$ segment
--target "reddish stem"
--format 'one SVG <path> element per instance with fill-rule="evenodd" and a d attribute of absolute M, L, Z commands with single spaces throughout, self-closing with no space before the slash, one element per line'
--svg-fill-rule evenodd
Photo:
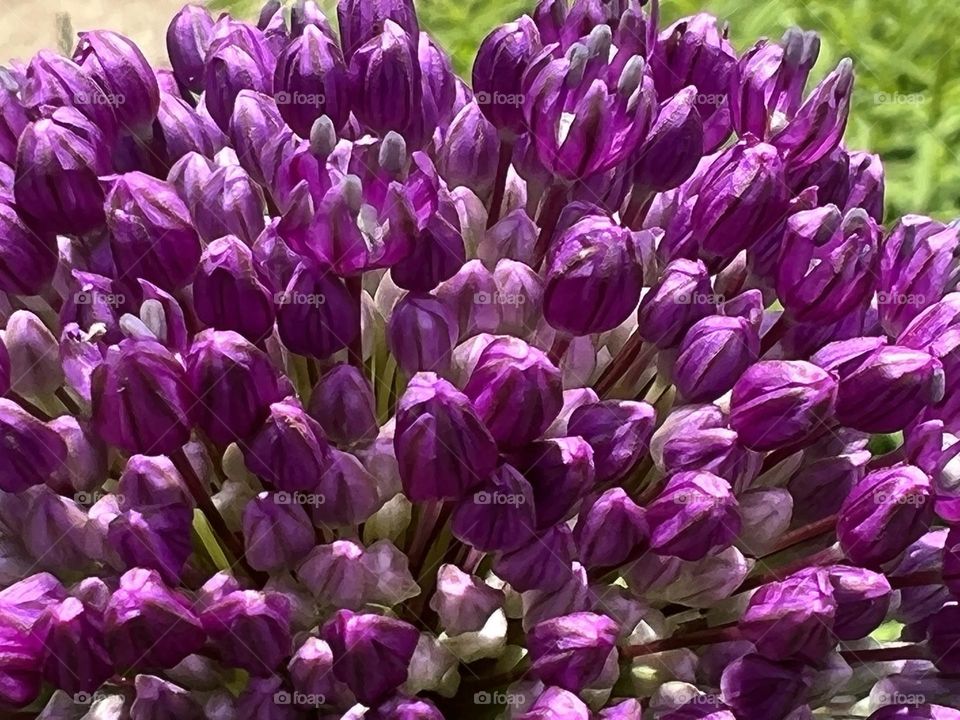
<path fill-rule="evenodd" d="M 916 645 L 903 645 L 905 646 L 888 647 L 860 650 L 843 650 L 838 654 L 849 664 L 862 664 L 878 662 L 890 662 L 904 660 L 921 660 L 929 658 L 929 654 L 924 647 Z"/>
<path fill-rule="evenodd" d="M 363 343 L 362 332 L 358 332 L 356 336 L 350 342 L 348 348 L 349 363 L 363 372 Z M 362 300 L 363 284 L 362 275 L 345 278 L 346 287 L 353 301 L 362 314 Z"/>
<path fill-rule="evenodd" d="M 622 656 L 632 658 L 677 649 L 688 648 L 737 640 L 739 636 L 739 629 L 735 623 L 686 633 L 640 645 L 629 646 L 623 649 Z"/>
<path fill-rule="evenodd" d="M 533 268 L 539 268 L 547 253 L 561 213 L 566 203 L 567 189 L 565 185 L 553 184 L 546 191 L 537 220 L 540 230 L 535 247 Z"/>

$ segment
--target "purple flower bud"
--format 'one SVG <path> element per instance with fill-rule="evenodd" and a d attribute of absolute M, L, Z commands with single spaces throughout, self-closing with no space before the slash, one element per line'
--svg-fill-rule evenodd
<path fill-rule="evenodd" d="M 69 59 L 51 51 L 41 50 L 30 62 L 26 71 L 26 81 L 21 90 L 23 105 L 40 115 L 55 107 L 74 107 L 99 129 L 108 141 L 112 141 L 116 136 L 118 124 L 114 108 L 120 102 L 119 98 L 108 96 L 94 78 L 85 70 Z"/>
<path fill-rule="evenodd" d="M 92 383 L 93 405 L 93 425 L 99 435 L 108 443 L 131 453 L 173 453 L 190 439 L 191 424 L 188 414 L 195 400 L 187 384 L 184 366 L 158 342 L 125 340 L 109 349 L 103 363 L 94 371 Z"/>
<path fill-rule="evenodd" d="M 834 205 L 797 213 L 788 220 L 781 249 L 776 284 L 778 295 L 786 309 L 800 322 L 815 319 L 818 324 L 837 321 L 865 302 L 874 289 L 878 239 L 878 226 L 861 210 L 855 209 L 843 216 Z"/>
<path fill-rule="evenodd" d="M 59 345 L 56 339 L 38 317 L 30 311 L 21 310 L 13 313 L 8 320 L 4 339 L 9 355 L 10 370 L 13 388 L 16 392 L 31 397 L 45 397 L 51 394 L 63 384 L 64 376 L 59 360 Z"/>
<path fill-rule="evenodd" d="M 43 484 L 48 477 L 59 471 L 67 456 L 66 445 L 57 432 L 35 418 L 12 401 L 0 398 L 0 434 L 3 438 L 0 449 L 0 491 L 17 493 L 33 486 Z"/>
<path fill-rule="evenodd" d="M 453 310 L 459 320 L 461 341 L 482 333 L 494 333 L 498 331 L 500 322 L 500 314 L 493 300 L 498 292 L 493 274 L 478 260 L 474 259 L 465 263 L 454 276 L 439 285 L 435 294 Z"/>
<path fill-rule="evenodd" d="M 641 720 L 643 712 L 643 708 L 639 701 L 632 699 L 628 699 L 609 706 L 598 713 L 599 720 Z M 729 720 L 724 718 L 717 718 L 714 720 Z M 679 720 L 677 717 L 671 720 Z"/>
<path fill-rule="evenodd" d="M 712 316 L 701 320 L 694 324 L 686 334 L 679 348 L 680 353 L 674 367 L 674 381 L 685 401 L 698 403 L 715 400 L 731 389 L 742 374 L 759 357 L 760 341 L 756 325 L 741 317 Z"/>
<path fill-rule="evenodd" d="M 536 26 L 529 16 L 523 15 L 516 21 L 495 28 L 481 43 L 474 62 L 472 73 L 472 86 L 481 110 L 503 136 L 509 138 L 521 134 L 527 130 L 523 112 L 523 80 L 524 74 L 541 49 L 541 40 Z"/>
<path fill-rule="evenodd" d="M 730 96 L 733 124 L 739 135 L 752 134 L 758 137 L 767 137 L 771 131 L 776 132 L 787 118 L 792 118 L 801 105 L 805 85 L 819 54 L 820 40 L 816 33 L 790 28 L 779 43 L 772 43 L 763 38 L 740 59 L 739 77 L 735 82 Z"/>
<path fill-rule="evenodd" d="M 334 696 L 336 681 L 332 673 L 333 659 L 332 651 L 327 643 L 317 637 L 307 637 L 296 651 L 288 665 L 288 669 L 293 687 L 301 693 L 318 696 L 326 698 Z"/>
<path fill-rule="evenodd" d="M 413 377 L 398 404 L 394 445 L 405 494 L 415 503 L 441 499 L 461 499 L 486 479 L 494 470 L 497 460 L 497 450 L 493 439 L 466 396 L 458 391 L 448 382 L 431 373 L 419 373 Z"/>
<path fill-rule="evenodd" d="M 581 508 L 575 531 L 580 562 L 589 569 L 617 567 L 634 558 L 645 549 L 650 534 L 644 510 L 636 505 L 622 488 L 612 488 L 588 502 Z"/>
<path fill-rule="evenodd" d="M 312 515 L 314 524 L 319 526 L 326 525 L 338 527 L 348 527 L 364 522 L 377 508 L 380 502 L 377 481 L 354 455 L 331 448 L 331 462 L 325 472 L 320 476 L 317 488 L 318 502 L 312 506 Z"/>
<path fill-rule="evenodd" d="M 190 152 L 197 152 L 205 156 L 212 156 L 224 147 L 225 140 L 224 135 L 208 116 L 199 113 L 185 101 L 167 92 L 162 92 L 159 111 L 154 127 L 154 140 L 151 147 L 163 164 L 164 171 Z"/>
<path fill-rule="evenodd" d="M 904 330 L 908 323 L 925 308 L 938 300 L 955 280 L 958 267 L 956 257 L 960 240 L 957 228 L 923 216 L 907 215 L 900 220 L 883 243 L 880 265 L 880 277 L 878 298 L 881 323 L 889 334 L 896 335 Z"/>
<path fill-rule="evenodd" d="M 444 281 L 456 275 L 465 262 L 465 253 L 463 237 L 455 205 L 449 197 L 441 196 L 438 212 L 431 216 L 425 228 L 420 233 L 411 253 L 391 267 L 391 277 L 398 286 L 412 291 L 428 292 Z"/>
<path fill-rule="evenodd" d="M 831 632 L 838 606 L 826 570 L 818 569 L 808 573 L 799 573 L 779 582 L 773 582 L 762 586 L 753 594 L 739 624 L 741 634 L 754 644 L 757 652 L 770 660 L 786 660 L 795 658 L 814 664 L 821 662 L 835 642 Z"/>
<path fill-rule="evenodd" d="M 363 564 L 364 548 L 353 540 L 339 540 L 329 544 L 316 546 L 309 553 L 297 569 L 297 576 L 310 591 L 326 606 L 356 610 L 362 608 L 370 599 L 371 585 L 373 581 Z"/>
<path fill-rule="evenodd" d="M 853 486 L 862 479 L 866 471 L 866 465 L 872 456 L 867 447 L 869 437 L 853 430 L 840 429 L 836 434 L 828 434 L 804 451 L 803 463 L 789 480 L 787 487 L 793 498 L 794 512 L 793 521 L 798 527 L 820 520 L 837 512 Z"/>
<path fill-rule="evenodd" d="M 837 383 L 833 376 L 811 363 L 800 361 L 762 361 L 751 366 L 734 385 L 731 401 L 730 425 L 737 433 L 741 442 L 749 448 L 758 451 L 772 450 L 808 441 L 827 427 L 832 418 L 837 394 Z"/>
<path fill-rule="evenodd" d="M 129 38 L 109 31 L 80 32 L 80 40 L 72 58 L 92 76 L 114 101 L 114 106 L 118 121 L 134 135 L 146 132 L 156 116 L 159 104 L 159 87 L 153 70 L 140 50 Z"/>
<path fill-rule="evenodd" d="M 442 564 L 437 572 L 437 589 L 430 601 L 429 607 L 437 613 L 442 628 L 450 636 L 458 635 L 466 632 L 476 632 L 482 629 L 494 611 L 503 605 L 505 598 L 502 590 L 498 590 L 488 585 L 476 576 L 467 574 L 452 564 Z"/>
<path fill-rule="evenodd" d="M 317 269 L 302 263 L 294 273 L 280 298 L 277 320 L 279 334 L 285 346 L 292 352 L 321 359 L 325 359 L 339 350 L 348 347 L 360 333 L 360 308 L 341 281 L 328 270 Z"/>
<path fill-rule="evenodd" d="M 933 304 L 921 311 L 898 336 L 897 343 L 902 346 L 920 350 L 928 350 L 947 334 L 952 328 L 960 324 L 960 293 L 949 293 Z"/>
<path fill-rule="evenodd" d="M 791 168 L 801 168 L 812 164 L 837 148 L 845 130 L 849 113 L 853 84 L 853 62 L 847 57 L 840 61 L 835 70 L 825 77 L 814 89 L 792 119 L 778 132 L 773 135 L 770 142 L 777 147 Z"/>
<path fill-rule="evenodd" d="M 836 611 L 833 623 L 833 634 L 841 640 L 847 641 L 858 640 L 865 637 L 875 630 L 885 619 L 890 606 L 892 592 L 890 584 L 884 575 L 864 569 L 842 565 L 834 565 L 824 568 L 832 587 L 833 597 L 836 603 Z M 804 572 L 817 573 L 816 569 Z"/>
<path fill-rule="evenodd" d="M 549 687 L 541 694 L 529 709 L 522 713 L 515 716 L 515 720 L 590 720 L 591 714 L 586 704 L 575 694 L 558 687 Z"/>
<path fill-rule="evenodd" d="M 114 674 L 113 664 L 105 646 L 105 642 L 102 613 L 73 596 L 46 608 L 31 631 L 44 648 L 43 674 L 46 681 L 69 693 L 91 693 Z"/>
<path fill-rule="evenodd" d="M 449 367 L 453 349 L 457 342 L 459 334 L 457 319 L 444 303 L 433 296 L 410 293 L 404 296 L 394 308 L 387 327 L 388 346 L 403 371 L 411 375 L 419 372 L 444 373 Z"/>
<path fill-rule="evenodd" d="M 38 697 L 41 689 L 41 675 L 39 671 L 42 658 L 43 646 L 36 637 L 7 617 L 1 617 L 0 622 L 0 639 L 3 643 L 4 653 L 3 666 L 0 670 L 0 700 L 5 704 L 16 706 L 28 705 Z"/>
<path fill-rule="evenodd" d="M 315 540 L 314 529 L 306 512 L 301 505 L 293 503 L 280 503 L 280 496 L 261 492 L 257 498 L 247 504 L 243 516 L 243 531 L 246 557 L 252 568 L 269 572 L 291 566 L 313 547 Z"/>
<path fill-rule="evenodd" d="M 444 717 L 439 710 L 430 700 L 417 697 L 408 698 L 408 697 L 397 696 L 382 705 L 368 712 L 364 717 L 368 720 L 444 720 Z"/>
<path fill-rule="evenodd" d="M 319 477 L 326 471 L 331 461 L 331 450 L 321 427 L 315 420 L 305 413 L 298 403 L 293 398 L 272 403 L 269 407 L 268 415 L 248 443 L 243 446 L 244 459 L 248 469 L 280 490 L 291 492 L 301 491 L 310 492 L 316 490 Z"/>
<path fill-rule="evenodd" d="M 314 0 L 298 0 L 291 9 L 290 30 L 291 37 L 296 37 L 302 34 L 308 25 L 314 25 L 318 27 L 332 39 L 336 37 L 323 12 Z"/>
<path fill-rule="evenodd" d="M 175 290 L 190 282 L 200 258 L 200 244 L 186 205 L 181 201 L 172 185 L 142 173 L 136 172 L 119 176 L 106 199 L 106 217 L 114 257 L 121 276 L 143 278 L 167 290 Z"/>
<path fill-rule="evenodd" d="M 622 323 L 637 306 L 643 285 L 644 269 L 653 254 L 654 235 L 651 231 L 631 232 L 614 224 L 606 216 L 592 215 L 582 219 L 560 235 L 552 245 L 548 254 L 544 296 L 544 317 L 555 328 L 577 335 L 588 335 L 613 329 Z"/>
<path fill-rule="evenodd" d="M 613 482 L 623 477 L 647 451 L 655 422 L 655 411 L 649 404 L 633 401 L 608 400 L 586 404 L 575 409 L 570 416 L 567 433 L 582 436 L 593 448 L 596 479 L 600 482 Z"/>
<path fill-rule="evenodd" d="M 269 185 L 276 180 L 273 173 L 278 169 L 269 167 L 269 146 L 293 135 L 280 115 L 277 104 L 271 96 L 249 90 L 241 90 L 235 100 L 229 126 L 230 145 L 236 150 L 240 164 L 251 176 L 254 180 L 262 185 Z"/>
<path fill-rule="evenodd" d="M 780 221 L 788 206 L 788 190 L 785 184 L 783 162 L 775 147 L 747 138 L 726 150 L 713 162 L 705 173 L 691 219 L 693 237 L 699 246 L 701 256 L 712 265 L 724 265 Z"/>
<path fill-rule="evenodd" d="M 209 242 L 226 235 L 235 235 L 248 245 L 252 244 L 263 231 L 265 226 L 263 207 L 264 199 L 260 188 L 243 168 L 234 165 L 216 169 L 206 180 L 205 185 L 196 202 L 191 202 L 191 211 L 200 236 Z M 217 212 L 210 212 L 209 208 L 217 208 Z"/>
<path fill-rule="evenodd" d="M 276 312 L 270 292 L 259 280 L 252 251 L 236 237 L 228 235 L 212 242 L 203 250 L 193 287 L 194 305 L 198 318 L 207 325 L 222 330 L 234 330 L 253 342 L 257 342 L 271 332 Z"/>
<path fill-rule="evenodd" d="M 17 150 L 15 195 L 18 210 L 28 222 L 40 232 L 82 234 L 98 228 L 104 224 L 104 194 L 98 176 L 108 174 L 112 169 L 104 137 L 100 129 L 73 108 L 63 107 L 57 109 L 48 116 L 30 124 L 23 130 Z"/>
<path fill-rule="evenodd" d="M 368 613 L 354 613 L 348 610 L 340 610 L 323 626 L 321 634 L 334 653 L 333 673 L 336 677 L 347 685 L 360 702 L 371 707 L 383 700 L 407 679 L 409 665 L 419 639 L 419 633 L 413 626 L 395 619 Z M 370 673 L 370 668 L 378 668 L 375 674 Z"/>
<path fill-rule="evenodd" d="M 338 364 L 327 371 L 313 389 L 307 411 L 321 426 L 327 437 L 338 446 L 347 446 L 372 442 L 376 438 L 379 429 L 375 413 L 373 392 L 370 382 L 362 372 L 352 365 Z"/>
<path fill-rule="evenodd" d="M 178 301 L 171 294 L 144 280 L 139 280 L 140 289 L 143 297 L 140 310 L 140 316 L 159 340 L 169 348 L 178 352 L 182 353 L 188 348 L 190 340 L 186 325 L 183 309 Z"/>
<path fill-rule="evenodd" d="M 206 9 L 197 5 L 187 4 L 173 18 L 166 32 L 166 46 L 169 59 L 178 83 L 194 93 L 200 93 L 204 87 L 202 82 L 205 58 L 212 34 L 214 21 Z"/>
<path fill-rule="evenodd" d="M 650 441 L 651 456 L 658 468 L 667 473 L 689 470 L 705 470 L 724 477 L 740 479 L 741 475 L 750 474 L 750 467 L 755 455 L 739 444 L 737 433 L 730 429 L 727 416 L 714 404 L 684 406 L 672 412 Z"/>
<path fill-rule="evenodd" d="M 707 269 L 702 262 L 680 259 L 671 262 L 664 268 L 658 281 L 641 300 L 638 312 L 639 331 L 643 338 L 664 349 L 678 345 L 691 325 L 703 318 L 714 314 L 716 303 Z"/>
<path fill-rule="evenodd" d="M 286 244 L 277 230 L 278 220 L 273 220 L 267 226 L 252 246 L 252 250 L 258 275 L 262 283 L 276 293 L 280 288 L 286 288 L 300 262 L 300 257 L 293 252 Z"/>
<path fill-rule="evenodd" d="M 186 599 L 164 585 L 156 571 L 137 568 L 128 571 L 121 577 L 119 587 L 112 595 L 105 611 L 104 622 L 107 644 L 116 668 L 125 673 L 128 669 L 153 667 L 170 668 L 201 648 L 205 641 L 205 633 L 199 621 L 190 609 Z"/>
<path fill-rule="evenodd" d="M 83 571 L 89 569 L 91 563 L 100 553 L 100 540 L 93 525 L 89 522 L 85 511 L 75 501 L 56 494 L 47 486 L 38 486 L 25 491 L 21 497 L 25 503 L 23 524 L 20 530 L 23 545 L 40 566 L 55 572 L 61 573 L 69 569 Z"/>
<path fill-rule="evenodd" d="M 839 378 L 836 407 L 837 417 L 842 424 L 865 432 L 876 433 L 889 433 L 901 430 L 909 424 L 927 407 L 937 404 L 943 397 L 945 381 L 942 362 L 925 352 L 898 346 L 888 346 L 882 338 L 857 338 L 827 345 L 812 357 L 811 361 Z"/>
<path fill-rule="evenodd" d="M 911 543 L 921 537 L 927 530 L 933 518 L 930 478 L 918 468 L 907 464 L 878 470 L 869 474 L 855 486 L 841 508 L 837 525 L 837 534 L 842 548 L 852 562 L 860 566 L 874 567 L 894 559 Z"/>
<path fill-rule="evenodd" d="M 191 404 L 191 415 L 196 423 L 218 447 L 223 447 L 239 439 L 249 439 L 258 429 L 269 413 L 270 405 L 283 399 L 289 393 L 289 384 L 272 365 L 267 354 L 233 331 L 206 330 L 196 336 L 185 361 L 189 385 L 195 399 Z"/>
<path fill-rule="evenodd" d="M 712 152 L 726 140 L 731 130 L 728 88 L 737 71 L 737 56 L 726 37 L 726 31 L 719 26 L 717 18 L 704 12 L 678 21 L 661 32 L 651 59 L 651 66 L 658 96 L 666 98 L 676 94 L 687 86 L 695 86 L 698 92 L 696 108 L 704 120 L 704 152 Z"/>
<path fill-rule="evenodd" d="M 493 227 L 488 229 L 480 241 L 477 251 L 478 256 L 487 266 L 494 267 L 501 258 L 514 260 L 528 264 L 534 262 L 535 246 L 539 229 L 524 209 L 518 208 L 505 215 Z"/>
<path fill-rule="evenodd" d="M 593 488 L 595 480 L 595 453 L 591 445 L 581 437 L 559 437 L 532 442 L 511 456 L 511 462 L 529 482 L 533 491 L 538 529 L 545 529 L 566 520 L 572 515 L 579 500 Z"/>
<path fill-rule="evenodd" d="M 878 223 L 882 223 L 884 215 L 884 204 L 885 182 L 884 170 L 879 156 L 863 152 L 851 152 L 850 157 L 850 167 L 848 183 L 848 194 L 845 209 L 848 210 L 854 207 L 862 207 Z"/>
<path fill-rule="evenodd" d="M 482 353 L 463 393 L 474 402 L 478 415 L 484 422 L 501 447 L 519 447 L 537 438 L 543 433 L 558 414 L 562 406 L 562 386 L 560 373 L 543 352 L 516 338 L 504 337 L 493 341 Z"/>
<path fill-rule="evenodd" d="M 292 642 L 289 625 L 290 613 L 290 602 L 283 594 L 254 591 L 233 591 L 204 608 L 200 615 L 200 619 L 212 642 L 219 651 L 225 665 L 241 668 L 256 676 L 269 676 L 290 656 Z"/>
<path fill-rule="evenodd" d="M 18 140 L 29 123 L 30 119 L 24 106 L 15 92 L 5 87 L 0 92 L 0 161 L 12 166 L 16 160 Z"/>
<path fill-rule="evenodd" d="M 50 283 L 56 270 L 58 253 L 55 237 L 45 232 L 37 232 L 27 227 L 13 206 L 12 202 L 0 201 L 0 291 L 18 295 L 37 295 Z"/>
<path fill-rule="evenodd" d="M 118 504 L 121 510 L 173 506 L 192 506 L 192 501 L 185 483 L 171 460 L 164 456 L 156 456 L 134 455 L 128 460 L 120 477 L 117 492 Z"/>
<path fill-rule="evenodd" d="M 358 120 L 375 134 L 383 136 L 392 131 L 401 134 L 411 147 L 418 148 L 429 138 L 430 126 L 425 115 L 423 86 L 417 54 L 416 35 L 410 35 L 400 25 L 389 19 L 384 22 L 382 30 L 351 54 L 349 62 L 349 80 L 353 110 Z"/>
<path fill-rule="evenodd" d="M 420 31 L 415 8 L 412 0 L 375 0 L 369 3 L 362 0 L 346 0 L 338 5 L 337 12 L 342 45 L 345 57 L 349 58 L 362 46 L 381 32 L 387 21 L 395 23 L 411 37 L 417 37 Z"/>
<path fill-rule="evenodd" d="M 930 618 L 927 634 L 929 649 L 932 655 L 936 666 L 941 672 L 955 674 L 960 668 L 960 652 L 957 647 L 958 639 L 957 627 L 960 620 L 960 606 L 954 604 L 943 607 Z"/>
<path fill-rule="evenodd" d="M 516 469 L 507 464 L 501 464 L 483 483 L 474 494 L 460 501 L 452 515 L 452 530 L 455 537 L 477 549 L 486 552 L 516 550 L 531 540 L 536 525 L 533 494 L 531 486 Z"/>
<path fill-rule="evenodd" d="M 191 693 L 179 686 L 154 675 L 138 674 L 134 681 L 136 696 L 130 708 L 130 720 L 172 720 L 180 718 L 184 720 L 199 720 L 207 716 Z"/>
<path fill-rule="evenodd" d="M 723 479 L 709 472 L 685 471 L 672 476 L 663 491 L 647 509 L 647 518 L 651 531 L 651 546 L 658 554 L 678 557 L 684 560 L 699 560 L 716 550 L 730 546 L 741 530 L 741 522 L 736 502 L 729 484 Z"/>
<path fill-rule="evenodd" d="M 567 525 L 561 523 L 530 538 L 524 545 L 500 555 L 495 561 L 492 569 L 495 574 L 511 585 L 515 591 L 524 592 L 532 590 L 555 591 L 563 587 L 568 581 L 571 575 L 571 565 L 576 551 L 571 531 Z"/>
<path fill-rule="evenodd" d="M 618 631 L 616 623 L 608 617 L 592 613 L 580 612 L 538 623 L 527 635 L 532 662 L 531 672 L 546 684 L 563 688 L 572 692 L 579 692 L 599 678 L 609 655 L 615 653 Z"/>
<path fill-rule="evenodd" d="M 894 720 L 906 718 L 927 718 L 931 720 L 953 720 L 956 714 L 955 710 L 947 706 L 932 704 L 912 704 L 891 704 L 882 706 L 869 716 L 868 720 Z"/>
<path fill-rule="evenodd" d="M 108 527 L 107 540 L 127 567 L 141 567 L 156 570 L 167 583 L 174 585 L 179 582 L 183 568 L 193 549 L 190 538 L 193 513 L 189 505 L 173 505 L 126 511 L 111 520 Z"/>
<path fill-rule="evenodd" d="M 309 138 L 312 126 L 316 120 L 325 115 L 332 121 L 334 129 L 339 131 L 347 121 L 350 112 L 346 71 L 339 47 L 317 26 L 307 25 L 302 34 L 291 41 L 278 58 L 274 86 L 279 111 L 289 126 L 302 138 Z"/>
<path fill-rule="evenodd" d="M 215 37 L 208 49 L 203 76 L 204 100 L 207 111 L 222 131 L 227 133 L 236 100 L 241 91 L 247 90 L 272 95 L 274 68 L 264 59 L 263 54 L 269 52 L 262 46 L 263 36 L 245 43 L 232 42 L 229 34 L 224 37 Z"/>
<path fill-rule="evenodd" d="M 685 87 L 663 103 L 649 132 L 637 150 L 633 170 L 633 183 L 649 191 L 661 192 L 678 187 L 692 175 L 703 155 L 704 137 L 703 123 L 696 106 L 697 88 L 693 86 Z"/>
<path fill-rule="evenodd" d="M 499 140 L 496 129 L 485 117 L 479 105 L 474 101 L 465 105 L 450 122 L 438 160 L 438 169 L 450 188 L 464 186 L 470 189 L 481 199 L 486 198 L 492 190 L 497 168 L 495 163 L 499 153 Z"/>
<path fill-rule="evenodd" d="M 788 716 L 790 712 L 803 702 L 809 683 L 804 674 L 803 664 L 796 662 L 776 662 L 755 654 L 748 654 L 734 661 L 724 670 L 721 681 L 722 700 L 736 715 L 764 720 L 779 720 Z"/>

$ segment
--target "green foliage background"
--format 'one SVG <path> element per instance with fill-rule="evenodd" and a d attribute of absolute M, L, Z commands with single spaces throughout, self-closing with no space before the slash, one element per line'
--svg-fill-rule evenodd
<path fill-rule="evenodd" d="M 844 55 L 856 61 L 857 81 L 854 107 L 847 133 L 847 146 L 881 153 L 888 177 L 887 220 L 912 211 L 947 219 L 960 215 L 960 38 L 960 2 L 943 0 L 662 0 L 663 23 L 704 9 L 728 21 L 732 41 L 740 51 L 762 36 L 777 38 L 793 24 L 822 33 L 823 48 L 815 74 L 819 79 Z M 449 51 L 459 72 L 468 76 L 476 46 L 492 27 L 530 9 L 532 0 L 420 0 L 417 4 L 422 23 Z M 211 6 L 249 16 L 258 12 L 259 0 L 212 0 Z M 335 7 L 335 0 L 321 0 L 326 10 Z"/>

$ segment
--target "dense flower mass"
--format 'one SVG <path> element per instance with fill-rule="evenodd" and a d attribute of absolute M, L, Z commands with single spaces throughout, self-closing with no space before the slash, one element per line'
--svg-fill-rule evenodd
<path fill-rule="evenodd" d="M 169 69 L 153 68 L 132 41 L 111 31 L 82 32 L 71 58 L 44 51 L 0 71 L 0 616 L 0 716 L 161 720 L 443 720 L 805 720 L 819 718 L 960 719 L 960 227 L 915 214 L 884 224 L 881 159 L 843 145 L 855 72 L 847 59 L 813 84 L 819 38 L 796 29 L 737 53 L 720 21 L 706 13 L 663 23 L 656 0 L 540 0 L 532 14 L 493 30 L 478 49 L 470 83 L 454 75 L 448 56 L 420 26 L 412 0 L 340 0 L 335 30 L 312 0 L 267 1 L 255 25 L 188 4 L 168 25 Z"/>

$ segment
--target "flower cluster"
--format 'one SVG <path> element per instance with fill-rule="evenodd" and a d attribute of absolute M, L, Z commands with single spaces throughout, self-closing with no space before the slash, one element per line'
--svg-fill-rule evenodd
<path fill-rule="evenodd" d="M 656 0 L 541 0 L 533 13 L 496 29 L 479 46 L 469 85 L 419 24 L 412 0 L 340 0 L 336 33 L 312 0 L 268 2 L 255 25 L 186 5 L 166 31 L 170 69 L 153 69 L 133 42 L 111 31 L 83 32 L 71 58 L 43 51 L 0 72 L 0 691 L 0 706 L 44 718 L 429 720 L 506 717 L 510 720 L 804 720 L 815 717 L 960 719 L 960 504 L 960 228 L 913 214 L 883 227 L 884 176 L 879 157 L 843 146 L 854 76 L 849 60 L 811 84 L 819 38 L 796 29 L 737 54 L 716 18 L 702 14 L 662 24 Z"/>

